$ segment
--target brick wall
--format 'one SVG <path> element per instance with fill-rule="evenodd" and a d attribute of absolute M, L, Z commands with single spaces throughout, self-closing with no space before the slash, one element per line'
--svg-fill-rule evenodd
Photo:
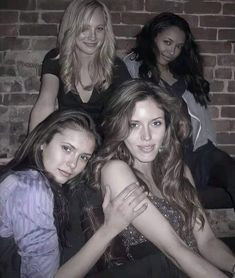
<path fill-rule="evenodd" d="M 149 0 L 106 0 L 105 2 L 111 10 L 114 30 L 117 40 L 118 54 L 122 55 L 126 51 L 133 45 L 134 36 L 144 22 L 156 14 L 163 11 L 170 11 L 181 15 L 187 19 L 200 46 L 205 63 L 205 74 L 211 84 L 212 100 L 210 107 L 211 114 L 216 128 L 219 146 L 235 157 L 235 23 L 235 0 L 211 0 L 205 1 L 193 0 L 189 1 L 177 0 L 173 1 Z M 59 22 L 64 9 L 70 1 L 67 0 L 1 0 L 0 5 L 0 158 L 10 157 L 26 135 L 29 115 L 31 109 L 36 100 L 40 85 L 40 70 L 42 59 L 48 50 L 55 46 Z"/>

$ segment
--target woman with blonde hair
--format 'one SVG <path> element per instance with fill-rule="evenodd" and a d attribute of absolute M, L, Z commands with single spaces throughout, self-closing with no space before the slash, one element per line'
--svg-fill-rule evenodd
<path fill-rule="evenodd" d="M 45 57 L 42 66 L 42 73 L 40 94 L 35 105 L 32 110 L 30 120 L 29 129 L 31 130 L 48 115 L 55 110 L 58 101 L 58 105 L 61 110 L 71 108 L 87 112 L 95 121 L 98 126 L 101 120 L 103 108 L 107 97 L 115 87 L 130 77 L 125 65 L 120 59 L 115 56 L 115 41 L 111 21 L 110 14 L 105 4 L 97 0 L 73 0 L 67 8 L 62 19 L 58 39 L 57 48 L 48 52 Z"/>

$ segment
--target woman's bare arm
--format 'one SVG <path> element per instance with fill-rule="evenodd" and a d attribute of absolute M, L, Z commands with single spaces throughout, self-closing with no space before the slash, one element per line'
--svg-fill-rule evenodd
<path fill-rule="evenodd" d="M 40 90 L 38 98 L 31 112 L 30 116 L 29 127 L 29 131 L 33 131 L 31 130 L 42 121 L 55 110 L 57 97 L 59 88 L 59 81 L 58 77 L 52 74 L 44 74 L 42 77 L 42 81 Z"/>
<path fill-rule="evenodd" d="M 140 214 L 147 208 L 146 201 L 146 194 L 144 194 L 142 189 L 140 189 L 135 183 L 126 187 L 126 189 L 116 196 L 116 198 L 110 204 L 110 198 L 111 192 L 109 188 L 110 187 L 106 187 L 106 192 L 103 204 L 103 208 L 105 216 L 105 222 L 100 228 L 88 241 L 76 255 L 74 256 L 59 269 L 55 277 L 58 278 L 62 278 L 66 277 L 73 278 L 80 278 L 85 276 L 87 272 L 91 269 L 104 252 L 113 238 L 125 228 L 136 217 Z M 141 206 L 137 206 L 141 202 L 143 202 Z"/>
<path fill-rule="evenodd" d="M 181 269 L 188 275 L 191 277 L 199 278 L 197 277 L 203 278 L 214 277 L 212 278 L 226 277 L 222 272 L 200 256 L 192 251 L 179 237 L 168 222 L 150 201 L 148 203 L 148 208 L 140 215 L 133 220 L 132 223 L 145 237 L 155 245 L 164 253 Z M 132 171 L 127 164 L 121 161 L 110 161 L 102 168 L 102 184 L 109 184 L 111 189 L 113 198 L 130 183 L 136 181 L 136 178 Z"/>

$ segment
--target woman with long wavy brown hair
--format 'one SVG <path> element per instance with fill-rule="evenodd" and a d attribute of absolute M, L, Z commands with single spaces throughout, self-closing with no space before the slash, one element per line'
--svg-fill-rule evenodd
<path fill-rule="evenodd" d="M 132 223 L 122 234 L 122 241 L 126 249 L 127 257 L 133 261 L 140 258 L 139 245 L 146 256 L 145 244 L 149 241 L 159 248 L 173 263 L 190 277 L 226 277 L 221 270 L 233 273 L 235 259 L 232 253 L 222 242 L 217 239 L 211 229 L 197 195 L 192 176 L 189 169 L 182 160 L 182 141 L 189 135 L 190 127 L 181 113 L 182 102 L 177 98 L 169 96 L 160 88 L 149 82 L 138 80 L 133 80 L 123 84 L 114 94 L 105 110 L 105 119 L 103 123 L 104 135 L 104 143 L 93 162 L 94 181 L 93 186 L 102 190 L 105 184 L 109 184 L 113 197 L 130 183 L 138 180 L 140 184 L 145 186 L 149 193 L 148 207 L 144 213 L 136 218 Z"/>

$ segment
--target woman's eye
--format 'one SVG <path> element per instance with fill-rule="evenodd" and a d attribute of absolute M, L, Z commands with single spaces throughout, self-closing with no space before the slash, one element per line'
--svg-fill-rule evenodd
<path fill-rule="evenodd" d="M 163 123 L 160 121 L 154 121 L 153 124 L 153 126 L 159 126 Z"/>
<path fill-rule="evenodd" d="M 62 149 L 66 152 L 69 153 L 73 150 L 72 149 L 70 146 L 62 145 Z"/>
<path fill-rule="evenodd" d="M 171 42 L 169 41 L 163 41 L 166 43 L 164 44 L 171 45 Z"/>
<path fill-rule="evenodd" d="M 138 127 L 138 124 L 136 123 L 130 123 L 130 128 L 132 129 Z"/>
<path fill-rule="evenodd" d="M 183 45 L 178 45 L 177 48 L 181 50 L 183 47 Z"/>
<path fill-rule="evenodd" d="M 81 32 L 83 33 L 89 31 L 90 27 L 88 26 L 84 26 Z"/>
<path fill-rule="evenodd" d="M 104 29 L 104 27 L 102 26 L 100 26 L 96 29 L 100 32 L 102 32 Z"/>
<path fill-rule="evenodd" d="M 81 155 L 80 158 L 85 161 L 89 161 L 90 157 L 89 157 L 86 155 Z"/>

